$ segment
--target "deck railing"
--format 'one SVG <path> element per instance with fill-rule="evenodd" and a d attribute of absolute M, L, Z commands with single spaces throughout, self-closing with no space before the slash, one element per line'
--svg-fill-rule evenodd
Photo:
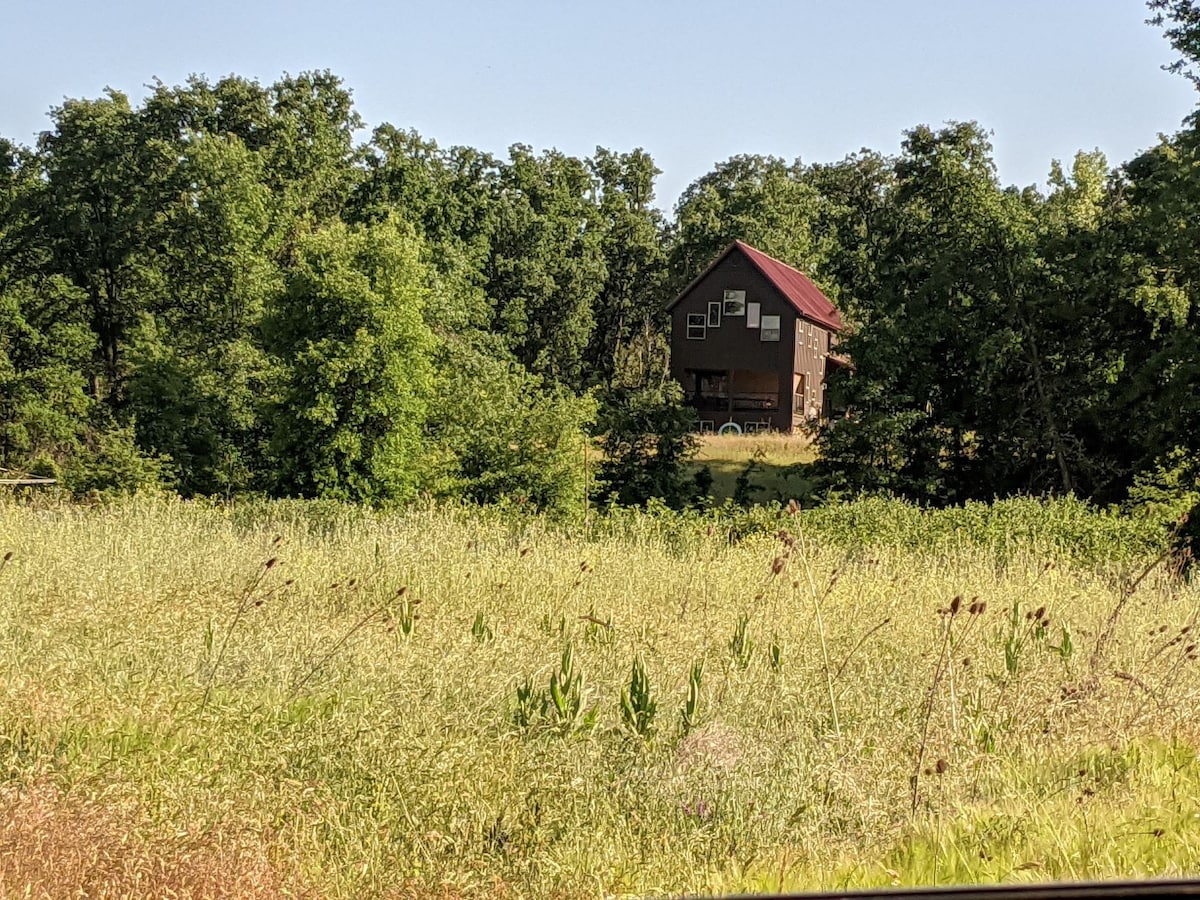
<path fill-rule="evenodd" d="M 771 393 L 734 393 L 732 410 L 737 411 L 774 411 L 780 408 L 778 395 Z M 698 398 L 692 397 L 691 402 L 696 409 L 704 411 L 721 411 L 730 410 L 729 398 L 725 396 L 702 396 Z"/>

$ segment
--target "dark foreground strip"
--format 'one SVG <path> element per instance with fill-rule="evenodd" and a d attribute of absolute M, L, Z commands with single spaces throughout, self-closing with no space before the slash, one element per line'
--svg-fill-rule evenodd
<path fill-rule="evenodd" d="M 1168 900 L 1172 898 L 1200 898 L 1200 880 L 1146 880 L 1138 881 L 1083 883 L 1066 883 L 917 888 L 892 888 L 835 892 L 770 895 L 775 900 L 927 900 L 1035 900 L 1115 900 L 1119 898 L 1140 898 L 1144 900 Z M 750 895 L 745 895 L 741 900 L 750 900 Z M 767 895 L 758 895 L 758 900 L 762 900 Z"/>

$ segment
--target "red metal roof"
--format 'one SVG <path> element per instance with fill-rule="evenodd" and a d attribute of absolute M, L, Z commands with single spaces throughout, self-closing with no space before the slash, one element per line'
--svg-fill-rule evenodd
<path fill-rule="evenodd" d="M 802 316 L 835 331 L 842 329 L 840 314 L 833 304 L 807 276 L 790 266 L 740 241 L 735 241 L 734 245 L 744 253 L 760 271 L 789 301 Z"/>
<path fill-rule="evenodd" d="M 731 244 L 666 307 L 671 309 L 723 260 L 732 252 L 739 249 L 760 272 L 791 304 L 801 316 L 831 330 L 838 331 L 843 327 L 839 312 L 832 303 L 809 278 L 799 271 L 737 239 Z"/>

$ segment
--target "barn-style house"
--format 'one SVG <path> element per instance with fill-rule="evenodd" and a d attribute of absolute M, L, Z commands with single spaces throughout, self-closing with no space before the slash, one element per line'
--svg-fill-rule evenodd
<path fill-rule="evenodd" d="M 827 414 L 825 380 L 832 366 L 842 364 L 831 352 L 842 325 L 838 311 L 813 282 L 801 272 L 737 240 L 672 301 L 671 364 L 673 377 L 681 383 L 689 401 L 699 413 L 701 431 L 790 431 Z"/>

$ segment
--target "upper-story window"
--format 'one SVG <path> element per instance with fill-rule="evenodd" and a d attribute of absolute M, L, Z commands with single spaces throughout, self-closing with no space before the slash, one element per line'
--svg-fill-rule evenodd
<path fill-rule="evenodd" d="M 739 317 L 745 315 L 746 298 L 746 292 L 743 290 L 727 290 L 723 291 L 723 313 L 725 317 Z"/>
<path fill-rule="evenodd" d="M 712 328 L 720 327 L 722 311 L 722 303 L 718 301 L 713 301 L 708 303 L 707 320 L 707 327 Z"/>
<path fill-rule="evenodd" d="M 687 319 L 687 339 L 692 340 L 704 340 L 706 336 L 707 319 L 705 314 L 688 314 Z"/>
<path fill-rule="evenodd" d="M 765 342 L 770 341 L 780 341 L 781 333 L 781 317 L 778 315 L 765 315 L 761 317 L 760 339 Z"/>

